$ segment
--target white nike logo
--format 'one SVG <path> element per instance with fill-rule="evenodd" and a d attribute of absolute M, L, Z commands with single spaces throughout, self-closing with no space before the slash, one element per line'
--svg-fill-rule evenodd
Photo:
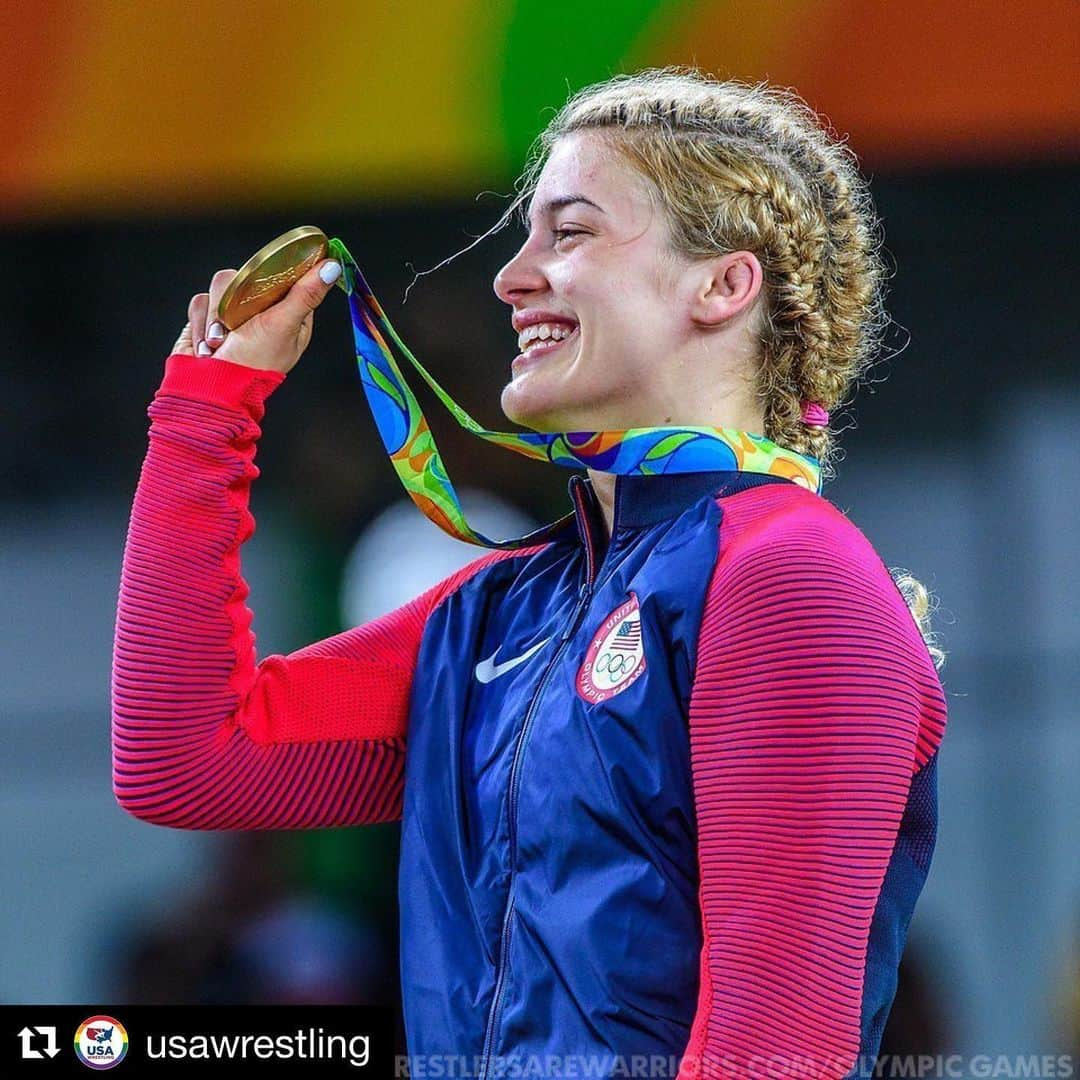
<path fill-rule="evenodd" d="M 550 637 L 539 642 L 524 653 L 512 659 L 499 664 L 495 664 L 495 658 L 498 654 L 499 648 L 488 658 L 482 660 L 475 666 L 475 674 L 478 681 L 484 684 L 489 683 L 501 675 L 515 668 L 526 661 L 552 639 Z"/>

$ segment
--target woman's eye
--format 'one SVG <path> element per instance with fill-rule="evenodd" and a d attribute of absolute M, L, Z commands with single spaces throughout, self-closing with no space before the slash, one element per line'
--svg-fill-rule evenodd
<path fill-rule="evenodd" d="M 583 230 L 557 229 L 552 230 L 555 242 L 557 243 L 569 237 L 579 235 L 584 235 L 585 231 Z"/>

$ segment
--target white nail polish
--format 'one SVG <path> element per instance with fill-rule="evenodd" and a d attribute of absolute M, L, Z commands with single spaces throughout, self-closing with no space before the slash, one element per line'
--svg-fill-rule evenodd
<path fill-rule="evenodd" d="M 207 333 L 207 338 L 223 338 L 225 335 L 225 331 L 222 323 L 215 321 L 210 327 Z"/>
<path fill-rule="evenodd" d="M 322 281 L 327 284 L 331 284 L 337 280 L 342 271 L 341 265 L 336 261 L 331 261 L 324 264 L 319 271 L 319 275 Z"/>
<path fill-rule="evenodd" d="M 197 349 L 197 355 L 202 356 L 211 355 L 212 351 L 205 340 L 199 342 Z"/>

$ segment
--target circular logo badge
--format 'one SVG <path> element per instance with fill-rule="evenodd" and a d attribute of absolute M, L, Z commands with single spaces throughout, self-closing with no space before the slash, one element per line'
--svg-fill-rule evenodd
<path fill-rule="evenodd" d="M 590 703 L 602 702 L 625 690 L 645 672 L 646 664 L 642 639 L 641 615 L 637 595 L 631 592 L 630 599 L 610 614 L 604 621 L 594 637 L 578 673 L 576 683 L 579 695 Z"/>
<path fill-rule="evenodd" d="M 76 1056 L 89 1067 L 100 1070 L 112 1068 L 125 1057 L 128 1047 L 128 1035 L 123 1025 L 113 1017 L 105 1015 L 95 1015 L 81 1023 L 75 1032 L 74 1045 Z"/>

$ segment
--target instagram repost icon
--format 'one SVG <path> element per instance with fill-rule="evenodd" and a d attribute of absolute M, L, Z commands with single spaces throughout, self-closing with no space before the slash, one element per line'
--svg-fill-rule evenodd
<path fill-rule="evenodd" d="M 126 1055 L 128 1047 L 128 1035 L 123 1025 L 115 1018 L 105 1015 L 95 1015 L 82 1022 L 76 1030 L 74 1041 L 75 1055 L 85 1064 L 94 1069 L 102 1070 L 111 1068 L 118 1064 Z"/>

